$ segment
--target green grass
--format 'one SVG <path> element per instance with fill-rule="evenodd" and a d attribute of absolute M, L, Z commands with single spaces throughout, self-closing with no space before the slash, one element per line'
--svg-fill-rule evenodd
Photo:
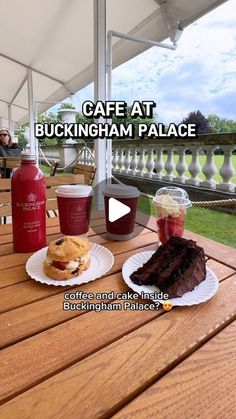
<path fill-rule="evenodd" d="M 41 170 L 42 170 L 45 176 L 49 176 L 50 174 L 50 167 L 45 165 L 41 165 L 39 166 Z"/>
<path fill-rule="evenodd" d="M 51 167 L 45 165 L 41 165 L 39 166 L 40 168 L 43 172 L 45 176 L 50 176 L 50 171 Z M 65 175 L 66 173 L 62 171 L 60 171 L 55 174 L 58 176 Z"/>
<path fill-rule="evenodd" d="M 236 248 L 236 216 L 222 212 L 204 208 L 196 207 L 194 206 L 188 209 L 186 223 L 186 229 L 216 241 L 232 247 Z M 141 212 L 155 216 L 156 215 L 154 206 L 152 204 L 150 199 L 140 196 L 138 208 Z"/>
<path fill-rule="evenodd" d="M 216 166 L 218 174 L 224 160 L 224 156 L 222 155 L 214 155 L 214 162 Z M 199 162 L 202 168 L 203 168 L 204 165 L 206 161 L 206 155 L 199 155 Z M 216 174 L 213 178 L 214 181 L 221 183 L 222 179 L 220 175 Z M 185 155 L 185 160 L 188 166 L 190 164 L 192 157 L 191 155 Z M 236 155 L 232 155 L 232 159 L 231 161 L 235 171 L 236 169 Z M 204 174 L 200 172 L 198 176 L 200 180 L 204 180 L 205 178 Z M 175 163 L 177 163 L 178 162 L 179 156 L 175 154 L 174 159 Z M 236 174 L 231 180 L 232 183 L 236 183 Z M 166 162 L 167 158 L 167 154 L 163 155 L 163 161 Z M 189 172 L 186 172 L 185 175 L 190 178 L 191 176 Z M 178 174 L 175 170 L 173 175 L 177 176 Z M 166 174 L 166 170 L 163 170 L 163 173 Z M 147 160 L 147 156 L 145 156 L 145 160 Z"/>

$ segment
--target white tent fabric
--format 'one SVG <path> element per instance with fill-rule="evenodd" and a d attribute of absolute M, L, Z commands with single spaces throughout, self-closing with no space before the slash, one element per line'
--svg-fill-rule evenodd
<path fill-rule="evenodd" d="M 28 120 L 28 108 L 26 76 L 28 67 L 33 70 L 34 102 L 55 102 L 60 101 L 84 87 L 94 80 L 93 59 L 93 0 L 20 0 L 1 0 L 0 9 L 1 20 L 0 33 L 0 116 L 4 125 L 8 117 L 9 105 L 11 105 L 12 120 L 19 123 Z M 224 2 L 223 0 L 107 0 L 107 30 L 113 30 L 157 41 L 162 41 L 168 37 L 169 33 L 166 16 L 171 29 L 179 24 L 183 28 Z M 117 66 L 145 50 L 149 46 L 113 38 L 113 67 Z M 39 112 L 46 110 L 50 105 L 42 104 L 37 107 Z"/>

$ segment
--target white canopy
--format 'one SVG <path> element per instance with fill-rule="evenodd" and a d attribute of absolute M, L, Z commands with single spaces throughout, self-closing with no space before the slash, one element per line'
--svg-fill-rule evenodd
<path fill-rule="evenodd" d="M 2 0 L 0 6 L 1 23 L 0 28 L 0 112 L 1 124 L 6 124 L 10 111 L 12 120 L 19 123 L 28 120 L 27 68 L 32 68 L 34 102 L 55 102 L 60 101 L 84 87 L 94 80 L 93 61 L 93 0 Z M 183 28 L 221 4 L 224 0 L 107 0 L 107 29 L 157 41 L 161 41 L 167 38 L 179 25 Z M 117 66 L 147 49 L 147 45 L 132 42 L 113 38 L 113 67 Z M 39 113 L 45 110 L 51 105 L 43 103 L 38 106 Z"/>

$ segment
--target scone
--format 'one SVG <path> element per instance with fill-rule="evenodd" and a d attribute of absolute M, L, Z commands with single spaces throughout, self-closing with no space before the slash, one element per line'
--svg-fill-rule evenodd
<path fill-rule="evenodd" d="M 85 270 L 89 267 L 90 263 L 90 259 L 89 252 L 91 246 L 87 238 L 83 238 L 74 236 L 65 236 L 61 238 L 54 241 L 50 242 L 47 252 L 46 259 L 44 262 L 43 268 L 46 275 L 52 279 L 59 280 L 65 280 L 70 279 L 81 274 Z"/>

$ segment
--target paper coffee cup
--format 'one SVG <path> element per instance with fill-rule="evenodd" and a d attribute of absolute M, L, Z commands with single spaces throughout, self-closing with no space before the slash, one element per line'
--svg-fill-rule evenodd
<path fill-rule="evenodd" d="M 115 240 L 127 240 L 133 237 L 134 231 L 134 227 L 136 214 L 137 202 L 140 193 L 136 187 L 125 185 L 112 185 L 112 184 L 105 187 L 104 195 L 105 211 L 106 223 L 107 235 L 110 239 Z M 130 212 L 114 221 L 110 221 L 112 217 L 111 211 L 112 211 L 109 201 L 112 198 L 118 201 L 117 205 L 120 203 L 126 205 L 130 210 Z M 117 215 L 119 217 L 119 210 Z"/>
<path fill-rule="evenodd" d="M 60 225 L 60 229 L 62 234 L 71 235 L 82 235 L 88 233 L 89 229 L 92 198 L 94 192 L 91 186 L 85 185 L 62 185 L 57 188 L 56 192 L 58 204 L 59 217 Z"/>

